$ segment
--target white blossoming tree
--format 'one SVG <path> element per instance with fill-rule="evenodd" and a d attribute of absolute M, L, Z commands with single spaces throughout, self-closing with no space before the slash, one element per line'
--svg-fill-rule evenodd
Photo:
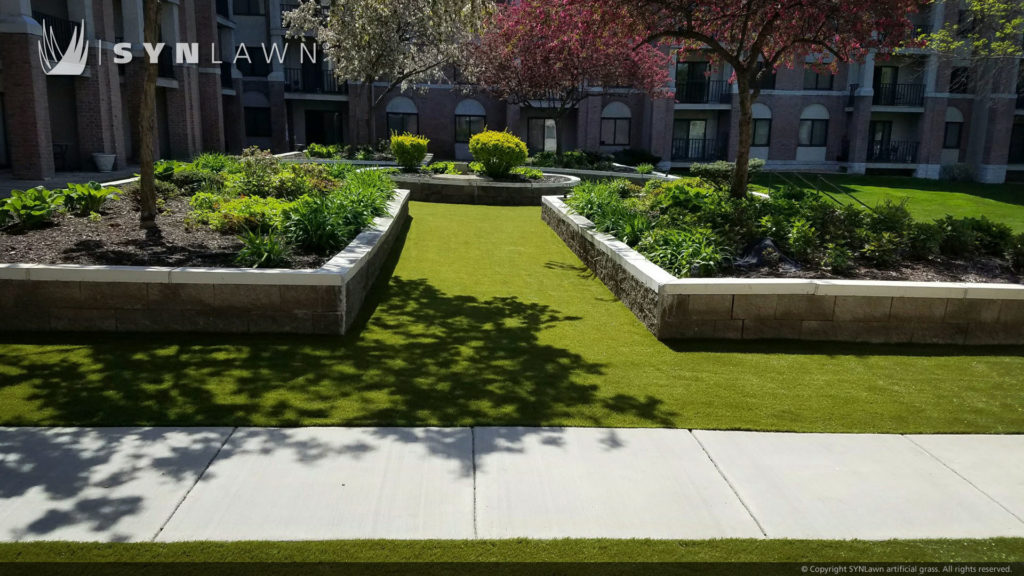
<path fill-rule="evenodd" d="M 376 141 L 375 110 L 388 94 L 397 87 L 404 91 L 416 84 L 431 83 L 453 83 L 448 74 L 463 58 L 465 45 L 478 34 L 484 21 L 493 12 L 492 0 L 332 0 L 328 8 L 321 8 L 319 0 L 305 0 L 297 9 L 283 13 L 283 23 L 290 38 L 305 38 L 308 33 L 314 33 L 324 55 L 332 61 L 336 78 L 361 82 L 361 90 L 367 106 L 366 132 L 372 142 Z M 376 82 L 386 83 L 383 87 L 373 89 Z"/>

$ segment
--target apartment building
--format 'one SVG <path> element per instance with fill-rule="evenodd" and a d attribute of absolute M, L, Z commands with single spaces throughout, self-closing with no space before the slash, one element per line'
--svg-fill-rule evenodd
<path fill-rule="evenodd" d="M 818 74 L 802 68 L 782 69 L 765 81 L 754 111 L 754 155 L 766 160 L 768 169 L 862 173 L 881 170 L 937 179 L 943 166 L 966 162 L 968 147 L 981 145 L 982 159 L 975 176 L 988 183 L 1024 175 L 1024 66 L 1010 61 L 996 80 L 992 107 L 975 118 L 972 67 L 922 51 L 840 67 L 836 74 Z M 295 8 L 296 0 L 166 0 L 160 36 L 164 43 L 193 42 L 200 46 L 198 63 L 177 63 L 172 50 L 161 52 L 157 105 L 159 151 L 162 157 L 187 158 L 206 150 L 238 151 L 253 144 L 282 153 L 316 143 L 362 144 L 370 142 L 366 119 L 369 112 L 359 84 L 338 80 L 312 38 L 289 40 L 281 20 L 281 12 Z M 116 154 L 120 165 L 134 158 L 134 106 L 143 53 L 141 0 L 5 0 L 0 7 L 0 162 L 17 177 L 42 179 L 62 170 L 90 169 L 92 152 Z M 738 137 L 738 98 L 727 67 L 714 71 L 698 57 L 676 62 L 671 73 L 676 99 L 653 100 L 630 89 L 598 89 L 557 126 L 543 107 L 510 106 L 473 87 L 432 85 L 388 94 L 375 111 L 375 135 L 405 130 L 427 135 L 436 158 L 468 159 L 468 138 L 485 128 L 508 129 L 522 136 L 533 151 L 554 149 L 559 136 L 564 147 L 611 152 L 628 147 L 650 150 L 671 167 L 735 157 Z M 68 39 L 75 23 L 85 21 L 91 54 L 85 73 L 77 77 L 46 76 L 40 67 L 37 47 L 44 19 L 61 43 Z M 918 27 L 927 31 L 960 17 L 952 2 L 916 16 Z M 111 65 L 115 42 L 131 42 L 135 61 L 126 65 Z M 235 58 L 243 44 L 250 58 Z M 987 130 L 971 125 L 984 118 Z M 264 57 L 275 46 L 281 56 Z"/>

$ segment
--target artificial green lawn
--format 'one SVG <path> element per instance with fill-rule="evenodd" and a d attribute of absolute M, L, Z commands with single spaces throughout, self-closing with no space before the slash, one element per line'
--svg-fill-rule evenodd
<path fill-rule="evenodd" d="M 0 425 L 240 425 L 263 426 L 338 425 L 534 425 L 671 427 L 795 431 L 926 433 L 1024 433 L 1024 350 L 791 343 L 659 342 L 579 261 L 540 219 L 540 208 L 502 208 L 413 203 L 407 237 L 399 241 L 400 258 L 366 328 L 345 338 L 148 335 L 7 335 L 0 345 Z"/>
<path fill-rule="evenodd" d="M 21 543 L 0 545 L 0 561 L 43 562 L 289 562 L 622 562 L 802 562 L 856 561 L 861 562 L 1019 562 L 1024 560 L 1024 539 L 993 539 L 989 540 L 910 540 L 877 542 L 855 541 L 747 540 L 681 541 L 655 540 L 547 540 L 453 541 L 391 541 L 383 540 L 316 542 L 272 542 L 143 544 Z"/>
<path fill-rule="evenodd" d="M 854 203 L 858 200 L 871 207 L 885 200 L 900 201 L 905 198 L 908 203 L 908 208 L 917 220 L 930 221 L 949 215 L 957 217 L 977 217 L 986 216 L 992 220 L 1008 224 L 1018 232 L 1024 232 L 1024 183 L 1010 183 L 999 185 L 991 185 L 963 182 L 936 181 L 896 176 L 829 176 L 824 177 L 848 195 L 835 193 L 835 188 L 824 186 L 820 187 L 841 201 Z M 758 178 L 759 183 L 775 187 L 782 184 L 780 178 L 763 175 Z M 796 178 L 789 176 L 791 182 L 800 182 Z"/>

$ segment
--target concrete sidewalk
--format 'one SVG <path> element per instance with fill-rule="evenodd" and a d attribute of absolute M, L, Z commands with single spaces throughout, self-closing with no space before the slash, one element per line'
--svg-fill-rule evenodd
<path fill-rule="evenodd" d="M 787 434 L 641 429 L 456 428 L 290 429 L 76 429 L 0 428 L 0 540 L 162 541 L 217 540 L 557 538 L 797 538 L 846 539 L 1024 537 L 1024 436 L 932 436 Z"/>

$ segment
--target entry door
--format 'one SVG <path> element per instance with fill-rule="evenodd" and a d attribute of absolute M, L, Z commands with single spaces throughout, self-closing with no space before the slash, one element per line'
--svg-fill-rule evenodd
<path fill-rule="evenodd" d="M 327 134 L 327 127 L 325 122 L 324 113 L 320 111 L 314 111 L 306 110 L 305 115 L 306 145 L 314 143 L 321 144 L 332 144 L 328 141 Z"/>
<path fill-rule="evenodd" d="M 555 152 L 557 149 L 557 127 L 554 119 L 536 118 L 531 118 L 528 122 L 528 146 L 532 152 Z"/>
<path fill-rule="evenodd" d="M 899 68 L 895 66 L 881 66 L 876 69 L 874 80 L 874 91 L 876 95 L 876 102 L 882 105 L 894 105 L 897 97 L 897 85 L 899 81 Z"/>
<path fill-rule="evenodd" d="M 674 129 L 674 137 L 677 142 L 676 153 L 684 158 L 703 159 L 711 146 L 706 138 L 707 121 L 699 119 L 676 119 Z"/>

